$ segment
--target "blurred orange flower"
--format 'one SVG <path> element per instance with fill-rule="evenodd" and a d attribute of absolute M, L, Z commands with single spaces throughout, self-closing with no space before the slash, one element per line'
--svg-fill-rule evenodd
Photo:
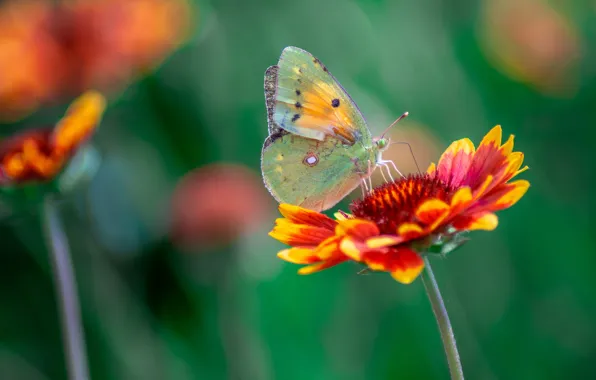
<path fill-rule="evenodd" d="M 0 117 L 5 120 L 16 119 L 35 109 L 54 94 L 64 72 L 60 44 L 51 33 L 50 27 L 48 23 L 52 8 L 52 3 L 38 0 L 6 1 L 0 7 L 0 73 Z"/>
<path fill-rule="evenodd" d="M 508 181 L 528 168 L 522 167 L 523 153 L 513 151 L 513 135 L 501 145 L 502 132 L 500 126 L 496 126 L 486 135 L 477 150 L 469 139 L 456 140 L 442 155 L 437 165 L 431 164 L 426 173 L 399 179 L 375 189 L 363 199 L 354 201 L 351 206 L 352 215 L 338 212 L 335 220 L 322 214 L 293 205 L 280 204 L 280 211 L 284 217 L 277 220 L 276 225 L 270 233 L 272 237 L 293 247 L 278 253 L 278 257 L 289 262 L 310 265 L 300 269 L 298 273 L 307 274 L 322 270 L 348 260 L 364 263 L 370 270 L 390 272 L 394 279 L 405 284 L 412 283 L 423 269 L 424 263 L 420 255 L 425 253 L 430 246 L 452 239 L 461 232 L 475 230 L 494 230 L 499 222 L 494 212 L 511 207 L 525 194 L 529 187 L 529 182 L 524 180 Z"/>
<path fill-rule="evenodd" d="M 187 0 L 129 0 L 125 1 L 109 0 L 74 0 L 58 2 L 47 0 L 11 0 L 0 4 L 0 69 L 3 74 L 0 80 L 0 118 L 4 120 L 18 119 L 37 108 L 40 104 L 47 103 L 63 96 L 68 96 L 93 88 L 106 92 L 119 90 L 137 75 L 152 69 L 189 36 L 191 24 L 191 8 Z"/>
<path fill-rule="evenodd" d="M 93 133 L 98 125 L 105 106 L 105 101 L 102 95 L 94 91 L 89 91 L 81 96 L 71 104 L 63 118 L 52 128 L 37 129 L 24 132 L 0 141 L 0 186 L 22 184 L 31 181 L 47 181 L 53 179 L 65 166 L 68 161 L 78 149 Z"/>
<path fill-rule="evenodd" d="M 581 56 L 581 42 L 577 28 L 562 11 L 557 11 L 549 1 L 543 0 L 485 0 L 479 26 L 481 47 L 495 66 L 513 79 L 530 84 L 538 90 L 551 95 L 568 96 L 575 94 L 578 87 L 578 63 Z"/>
<path fill-rule="evenodd" d="M 208 165 L 188 173 L 177 186 L 172 198 L 172 220 L 171 233 L 174 241 L 183 246 L 190 246 L 213 247 L 223 245 L 259 227 L 269 213 L 270 207 L 269 198 L 258 175 L 243 165 L 221 163 Z M 243 195 L 238 198 L 237 194 Z"/>

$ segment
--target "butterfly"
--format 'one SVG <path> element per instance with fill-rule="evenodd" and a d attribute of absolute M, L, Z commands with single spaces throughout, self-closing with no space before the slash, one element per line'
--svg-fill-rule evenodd
<path fill-rule="evenodd" d="M 332 207 L 360 185 L 364 190 L 370 188 L 370 175 L 379 166 L 384 166 L 390 174 L 388 163 L 399 173 L 392 161 L 382 160 L 382 153 L 389 145 L 389 139 L 383 136 L 373 138 L 364 118 L 355 103 L 335 78 L 319 60 L 306 51 L 296 47 L 287 47 L 282 51 L 278 64 L 266 69 L 264 83 L 269 135 L 263 145 L 261 161 L 262 176 L 267 189 L 278 202 L 289 203 L 316 211 L 323 211 Z M 408 114 L 404 113 L 396 122 Z"/>

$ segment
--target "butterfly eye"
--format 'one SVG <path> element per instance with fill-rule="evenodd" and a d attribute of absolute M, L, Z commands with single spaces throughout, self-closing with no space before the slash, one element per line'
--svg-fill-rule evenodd
<path fill-rule="evenodd" d="M 313 153 L 310 153 L 304 158 L 303 163 L 306 165 L 312 167 L 318 164 L 319 159 L 317 155 Z"/>
<path fill-rule="evenodd" d="M 376 142 L 378 149 L 382 149 L 381 150 L 387 147 L 388 143 L 387 139 L 383 138 L 381 138 L 376 141 Z"/>

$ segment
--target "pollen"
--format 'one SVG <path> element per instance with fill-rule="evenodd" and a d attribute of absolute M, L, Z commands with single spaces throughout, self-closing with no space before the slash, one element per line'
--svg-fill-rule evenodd
<path fill-rule="evenodd" d="M 365 219 L 376 223 L 382 233 L 394 234 L 399 225 L 405 222 L 414 221 L 416 209 L 426 200 L 435 199 L 447 201 L 455 190 L 436 177 L 428 174 L 419 174 L 400 179 L 377 188 L 363 199 L 354 201 L 350 208 L 355 217 Z"/>

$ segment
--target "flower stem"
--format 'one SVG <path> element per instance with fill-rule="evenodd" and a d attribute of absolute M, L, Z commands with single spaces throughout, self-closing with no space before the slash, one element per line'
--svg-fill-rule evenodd
<path fill-rule="evenodd" d="M 85 349 L 84 337 L 75 277 L 66 236 L 61 224 L 58 211 L 50 197 L 45 198 L 43 208 L 43 225 L 46 239 L 50 251 L 56 296 L 59 302 L 63 341 L 68 372 L 70 380 L 89 380 L 89 375 Z"/>
<path fill-rule="evenodd" d="M 464 378 L 463 371 L 453 331 L 444 302 L 427 256 L 424 259 L 425 264 L 425 268 L 422 274 L 422 279 L 435 316 L 438 324 L 445 351 L 450 372 L 452 379 L 463 380 Z"/>

